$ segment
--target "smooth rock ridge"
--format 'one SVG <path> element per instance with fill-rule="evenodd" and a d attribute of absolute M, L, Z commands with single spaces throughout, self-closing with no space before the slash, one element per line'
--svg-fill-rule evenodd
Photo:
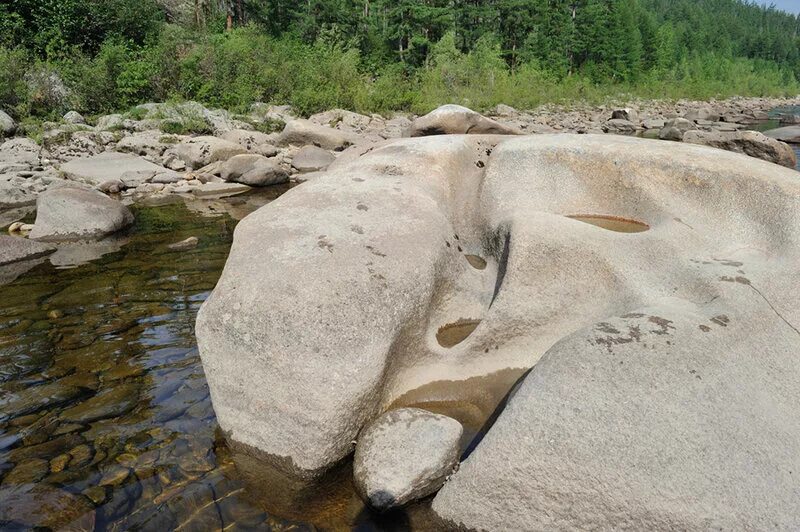
<path fill-rule="evenodd" d="M 459 105 L 448 104 L 442 106 L 427 114 L 414 120 L 408 133 L 410 137 L 451 134 L 482 134 L 515 135 L 521 134 L 520 130 L 485 117 L 470 109 Z"/>
<path fill-rule="evenodd" d="M 686 132 L 683 137 L 683 142 L 710 146 L 720 149 L 740 153 L 794 169 L 797 165 L 797 157 L 793 149 L 788 145 L 773 138 L 768 137 L 761 133 L 753 131 L 731 132 L 708 132 L 695 130 Z"/>
<path fill-rule="evenodd" d="M 385 511 L 425 497 L 439 490 L 457 465 L 460 451 L 459 445 L 463 430 L 459 422 L 449 417 L 414 408 L 404 408 L 389 411 L 361 432 L 356 448 L 353 468 L 356 488 L 360 496 L 373 508 L 379 511 Z"/>

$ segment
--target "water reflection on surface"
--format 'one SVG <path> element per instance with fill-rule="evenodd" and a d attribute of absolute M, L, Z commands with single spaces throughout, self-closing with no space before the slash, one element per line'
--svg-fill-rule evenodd
<path fill-rule="evenodd" d="M 0 290 L 0 528 L 4 530 L 37 526 L 56 528 L 70 526 L 77 530 L 182 529 L 189 530 L 248 529 L 304 530 L 314 527 L 270 514 L 251 492 L 255 488 L 237 472 L 234 458 L 218 429 L 194 339 L 195 313 L 215 285 L 228 254 L 235 220 L 273 198 L 265 197 L 187 205 L 181 204 L 136 208 L 137 222 L 127 244 L 92 263 L 61 270 L 46 260 Z M 192 236 L 199 236 L 199 246 L 187 251 L 170 251 L 168 245 Z"/>

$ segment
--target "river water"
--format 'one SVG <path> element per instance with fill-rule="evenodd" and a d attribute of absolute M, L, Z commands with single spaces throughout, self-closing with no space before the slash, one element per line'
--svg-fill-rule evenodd
<path fill-rule="evenodd" d="M 255 466 L 237 467 L 237 462 L 248 459 L 231 453 L 218 429 L 195 342 L 194 325 L 197 310 L 213 289 L 224 265 L 237 219 L 285 191 L 285 186 L 251 198 L 134 208 L 137 221 L 128 241 L 120 250 L 78 267 L 58 269 L 47 260 L 0 290 L 0 530 L 26 529 L 33 526 L 82 530 L 214 530 L 245 529 L 284 530 L 339 529 L 359 524 L 368 529 L 379 526 L 354 493 L 346 470 L 334 475 L 336 481 L 322 490 L 304 491 L 266 470 L 254 476 Z M 168 245 L 191 236 L 199 237 L 199 246 L 189 251 L 171 251 Z M 407 524 L 407 516 L 389 521 Z"/>
<path fill-rule="evenodd" d="M 335 470 L 321 486 L 301 486 L 249 458 L 231 452 L 216 422 L 194 338 L 195 313 L 217 283 L 229 251 L 237 220 L 285 192 L 289 187 L 273 187 L 266 192 L 226 200 L 179 202 L 167 205 L 134 207 L 137 221 L 119 250 L 78 266 L 63 266 L 75 260 L 44 260 L 16 280 L 0 287 L 0 530 L 40 528 L 83 530 L 342 530 L 399 530 L 431 528 L 429 510 L 423 502 L 395 515 L 377 516 L 368 511 L 354 492 L 348 465 Z M 199 237 L 198 247 L 180 252 L 167 246 L 191 236 Z M 519 375 L 508 375 L 499 381 L 504 391 Z M 777 123 L 758 125 L 758 129 L 776 128 Z"/>

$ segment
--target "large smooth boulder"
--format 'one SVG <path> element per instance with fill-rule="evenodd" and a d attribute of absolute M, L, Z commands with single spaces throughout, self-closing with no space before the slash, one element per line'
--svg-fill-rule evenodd
<path fill-rule="evenodd" d="M 45 244 L 33 241 L 20 237 L 0 235 L 0 266 L 16 262 L 38 258 L 49 254 L 55 251 L 55 247 Z"/>
<path fill-rule="evenodd" d="M 131 187 L 152 180 L 155 176 L 168 174 L 173 176 L 174 172 L 136 155 L 126 153 L 110 152 L 104 152 L 91 157 L 75 159 L 60 166 L 60 172 L 69 179 L 98 186 L 110 181 L 120 181 Z"/>
<path fill-rule="evenodd" d="M 356 448 L 353 469 L 356 489 L 361 497 L 373 508 L 379 511 L 385 511 L 425 497 L 439 490 L 458 464 L 460 441 L 463 431 L 461 424 L 452 418 L 415 408 L 402 408 L 385 413 L 360 434 Z"/>
<path fill-rule="evenodd" d="M 793 149 L 788 145 L 782 142 L 766 136 L 760 132 L 752 131 L 730 132 L 693 130 L 686 132 L 683 138 L 684 142 L 709 146 L 733 152 L 741 153 L 790 168 L 795 168 L 797 164 L 797 157 Z"/>
<path fill-rule="evenodd" d="M 323 170 L 329 166 L 336 158 L 328 151 L 314 146 L 305 146 L 298 151 L 294 156 L 292 160 L 292 167 L 302 173 L 308 173 Z"/>
<path fill-rule="evenodd" d="M 274 160 L 257 154 L 244 154 L 235 156 L 222 165 L 220 170 L 221 176 L 225 181 L 260 187 L 284 183 L 289 180 L 289 173 Z"/>
<path fill-rule="evenodd" d="M 762 529 L 771 513 L 778 528 L 795 529 L 799 523 L 789 504 L 798 496 L 800 448 L 799 388 L 800 316 L 800 183 L 794 170 L 710 147 L 604 135 L 540 135 L 528 137 L 461 135 L 398 140 L 342 154 L 327 171 L 245 218 L 237 227 L 231 253 L 217 287 L 201 308 L 196 327 L 199 348 L 218 421 L 234 445 L 299 475 L 317 476 L 350 454 L 359 431 L 403 397 L 416 397 L 403 406 L 451 404 L 458 420 L 480 410 L 469 397 L 480 394 L 482 405 L 500 402 L 523 371 L 534 369 L 506 411 L 438 496 L 448 501 L 433 508 L 468 528 L 535 529 L 634 528 L 698 528 L 717 522 L 730 529 Z M 550 424 L 541 427 L 514 416 L 516 405 Z M 545 378 L 523 395 L 544 354 Z M 491 475 L 483 465 L 508 460 L 503 474 Z M 527 431 L 518 439 L 499 429 L 506 423 Z M 543 382 L 543 403 L 525 406 Z M 482 512 L 468 508 L 480 493 Z M 582 331 L 562 349 L 552 347 Z M 496 380 L 509 372 L 515 380 Z M 615 516 L 639 516 L 619 522 Z"/>
<path fill-rule="evenodd" d="M 176 154 L 187 166 L 193 169 L 197 169 L 218 161 L 225 161 L 236 155 L 243 154 L 247 152 L 246 148 L 236 143 L 216 137 L 206 136 L 201 136 L 186 139 L 176 146 Z"/>
<path fill-rule="evenodd" d="M 788 126 L 766 131 L 764 134 L 769 137 L 784 142 L 794 144 L 800 144 L 800 126 Z"/>
<path fill-rule="evenodd" d="M 132 224 L 134 220 L 133 214 L 125 205 L 110 198 L 98 191 L 80 188 L 64 187 L 46 191 L 38 196 L 36 221 L 29 237 L 34 240 L 55 242 L 85 240 L 97 240 L 117 232 Z"/>
<path fill-rule="evenodd" d="M 17 126 L 16 122 L 8 114 L 1 110 L 0 111 L 0 138 L 12 136 L 16 132 Z"/>
<path fill-rule="evenodd" d="M 791 384 L 797 377 L 798 332 L 767 306 L 774 300 L 755 291 L 769 285 L 751 282 L 752 266 L 748 263 L 746 276 L 729 283 L 732 288 L 713 303 L 674 299 L 601 321 L 561 340 L 536 365 L 481 444 L 433 501 L 434 512 L 453 525 L 478 530 L 796 530 L 800 524 L 797 503 L 800 492 L 796 472 L 800 466 L 800 446 L 797 407 L 800 390 Z M 770 272 L 762 271 L 757 276 L 766 279 Z"/>
<path fill-rule="evenodd" d="M 284 146 L 294 145 L 299 146 L 313 145 L 323 149 L 335 151 L 340 151 L 350 146 L 358 143 L 362 139 L 359 135 L 325 126 L 315 124 L 307 120 L 298 119 L 288 122 L 278 139 L 279 145 Z"/>
<path fill-rule="evenodd" d="M 409 137 L 451 134 L 484 134 L 515 135 L 522 134 L 517 128 L 499 123 L 463 106 L 448 104 L 442 106 L 427 114 L 414 120 L 409 131 Z"/>

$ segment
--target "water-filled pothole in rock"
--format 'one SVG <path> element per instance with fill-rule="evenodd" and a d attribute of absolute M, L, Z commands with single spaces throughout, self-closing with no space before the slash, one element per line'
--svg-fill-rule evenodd
<path fill-rule="evenodd" d="M 472 267 L 478 270 L 485 270 L 487 266 L 486 260 L 479 256 L 469 254 L 464 256 Z"/>
<path fill-rule="evenodd" d="M 623 233 L 637 233 L 644 232 L 650 229 L 649 224 L 634 220 L 620 217 L 605 215 L 570 215 L 569 218 L 605 229 L 611 231 Z"/>
<path fill-rule="evenodd" d="M 462 452 L 469 450 L 482 435 L 487 428 L 488 423 L 513 387 L 528 370 L 520 368 L 509 368 L 487 375 L 475 377 L 459 381 L 442 380 L 433 382 L 407 392 L 393 402 L 388 410 L 406 407 L 413 407 L 448 416 L 461 422 L 465 430 L 461 443 Z"/>
<path fill-rule="evenodd" d="M 461 319 L 456 322 L 448 324 L 440 328 L 436 335 L 437 341 L 442 347 L 449 348 L 453 347 L 461 343 L 472 334 L 481 322 L 481 320 L 467 319 Z"/>

